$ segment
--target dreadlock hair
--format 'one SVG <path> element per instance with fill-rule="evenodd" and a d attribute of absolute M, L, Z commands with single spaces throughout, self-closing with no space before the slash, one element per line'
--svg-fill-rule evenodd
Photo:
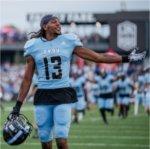
<path fill-rule="evenodd" d="M 30 39 L 35 38 L 40 38 L 38 37 L 43 38 L 41 37 L 45 38 L 46 34 L 45 33 L 45 29 L 44 31 L 43 26 L 39 31 L 35 32 L 33 32 L 29 33 L 30 37 Z"/>

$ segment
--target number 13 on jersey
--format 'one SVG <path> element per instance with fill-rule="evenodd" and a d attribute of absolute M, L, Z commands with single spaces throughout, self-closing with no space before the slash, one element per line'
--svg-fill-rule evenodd
<path fill-rule="evenodd" d="M 46 80 L 53 79 L 61 79 L 62 77 L 62 71 L 61 66 L 62 62 L 61 61 L 61 57 L 59 56 L 54 56 L 49 58 L 45 57 L 43 58 L 45 70 L 45 74 Z M 51 63 L 54 63 L 53 68 L 55 72 L 52 72 L 52 74 L 49 73 L 48 64 L 49 60 Z M 49 77 L 52 76 L 52 78 Z"/>

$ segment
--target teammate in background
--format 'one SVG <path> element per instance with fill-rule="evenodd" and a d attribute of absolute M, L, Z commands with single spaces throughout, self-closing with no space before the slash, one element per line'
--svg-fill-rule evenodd
<path fill-rule="evenodd" d="M 145 86 L 145 97 L 144 95 L 145 100 L 144 107 L 145 105 L 145 110 L 149 116 L 150 114 L 150 91 L 149 93 L 150 89 L 150 84 L 146 83 Z"/>
<path fill-rule="evenodd" d="M 100 73 L 101 73 L 101 76 L 100 76 L 98 81 L 100 90 L 100 92 L 98 100 L 98 105 L 100 113 L 105 124 L 109 124 L 108 123 L 106 115 L 106 112 L 110 112 L 112 116 L 114 113 L 114 97 L 113 82 L 113 77 L 112 75 L 108 73 L 103 69 Z"/>
<path fill-rule="evenodd" d="M 141 103 L 144 104 L 144 93 L 145 79 L 144 70 L 141 70 L 137 77 L 137 82 L 136 80 L 135 87 L 136 87 L 135 90 L 135 95 L 134 110 L 134 115 L 137 115 L 138 113 L 139 106 Z"/>
<path fill-rule="evenodd" d="M 93 70 L 92 72 L 90 67 L 88 71 L 86 69 L 85 75 L 87 79 L 86 80 L 84 88 L 85 90 L 86 100 L 87 104 L 87 108 L 89 111 L 92 107 L 94 103 L 95 105 L 95 98 L 93 94 L 93 86 L 95 83 L 94 74 Z"/>
<path fill-rule="evenodd" d="M 73 116 L 72 119 L 74 123 L 79 123 L 83 118 L 83 117 L 85 114 L 86 103 L 85 98 L 84 88 L 84 84 L 86 80 L 85 76 L 80 76 L 77 74 L 73 75 L 73 76 L 71 80 L 71 86 L 75 88 L 77 95 L 78 102 L 77 100 L 77 102 L 73 104 L 73 109 L 72 107 L 73 112 Z"/>
<path fill-rule="evenodd" d="M 98 77 L 95 77 L 95 81 L 93 82 L 91 90 L 93 96 L 94 102 L 93 100 L 94 104 L 97 104 L 98 98 L 99 100 L 100 90 L 99 84 L 97 78 Z"/>
<path fill-rule="evenodd" d="M 128 62 L 134 60 L 138 60 L 144 58 L 145 53 L 139 53 L 135 50 L 128 56 L 121 56 L 117 54 L 113 56 L 104 53 L 102 54 L 97 53 L 87 48 L 84 48 L 81 42 L 77 36 L 73 34 L 61 34 L 61 25 L 59 20 L 56 16 L 50 15 L 46 15 L 41 19 L 40 26 L 41 27 L 39 31 L 32 34 L 31 40 L 27 41 L 24 47 L 25 52 L 24 55 L 26 58 L 26 64 L 24 77 L 21 85 L 16 104 L 13 109 L 11 113 L 12 117 L 16 117 L 19 115 L 20 109 L 29 91 L 35 69 L 37 70 L 38 84 L 38 88 L 34 97 L 35 118 L 38 128 L 38 133 L 40 141 L 41 141 L 42 149 L 52 149 L 52 141 L 55 137 L 58 149 L 68 149 L 68 144 L 67 140 L 71 121 L 71 104 L 77 101 L 76 93 L 74 89 L 70 87 L 69 75 L 70 67 L 70 63 L 73 53 L 80 57 L 84 59 L 92 61 L 98 63 L 115 63 Z"/>
<path fill-rule="evenodd" d="M 145 75 L 144 76 L 145 80 L 144 93 L 144 101 L 145 99 L 144 104 L 145 110 L 147 113 L 149 117 L 150 113 L 150 75 L 149 77 L 150 73 L 150 68 L 147 68 L 145 71 Z"/>
<path fill-rule="evenodd" d="M 134 87 L 133 88 L 133 84 L 131 80 L 127 77 L 126 76 L 123 72 L 120 77 L 120 80 L 118 81 L 117 88 L 118 95 L 119 101 L 119 116 L 122 116 L 122 118 L 126 118 L 128 115 L 130 100 L 130 96 L 132 95 Z"/>
<path fill-rule="evenodd" d="M 141 87 L 139 82 L 136 82 L 135 85 L 134 96 L 135 94 L 134 108 L 134 114 L 135 116 L 138 115 L 139 110 L 139 106 L 140 104 L 144 105 L 144 87 L 143 90 L 141 90 Z M 144 84 L 142 85 L 144 86 Z"/>

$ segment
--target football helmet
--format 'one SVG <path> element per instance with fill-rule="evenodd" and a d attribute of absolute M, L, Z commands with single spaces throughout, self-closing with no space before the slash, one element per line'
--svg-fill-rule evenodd
<path fill-rule="evenodd" d="M 3 137 L 6 143 L 10 145 L 18 145 L 24 142 L 28 136 L 29 136 L 31 132 L 33 127 L 31 123 L 29 121 L 23 114 L 19 114 L 19 116 L 15 116 L 11 114 L 10 114 L 7 119 L 7 120 L 4 125 L 3 130 Z"/>

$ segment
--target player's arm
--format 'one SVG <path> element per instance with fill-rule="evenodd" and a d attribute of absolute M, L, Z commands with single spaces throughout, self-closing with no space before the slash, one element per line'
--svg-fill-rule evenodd
<path fill-rule="evenodd" d="M 76 46 L 74 50 L 74 53 L 78 56 L 84 59 L 92 61 L 98 63 L 118 63 L 125 62 L 136 61 L 144 59 L 146 54 L 146 51 L 138 51 L 137 47 L 136 49 L 135 47 L 130 54 L 126 56 L 121 56 L 116 53 L 114 56 L 113 54 L 113 56 L 106 53 L 98 53 L 93 51 L 93 50 L 80 46 Z"/>
<path fill-rule="evenodd" d="M 11 113 L 11 114 L 18 115 L 22 104 L 26 97 L 30 88 L 31 82 L 32 84 L 32 79 L 34 72 L 35 68 L 35 64 L 34 59 L 30 56 L 29 55 L 26 59 L 25 73 L 24 74 L 23 81 L 22 81 L 18 96 L 17 101 L 15 107 L 14 107 L 12 112 Z"/>
<path fill-rule="evenodd" d="M 113 55 L 109 55 L 105 53 L 100 53 L 94 52 L 94 51 L 87 48 L 86 48 L 79 46 L 77 48 L 76 46 L 74 50 L 74 54 L 75 54 L 80 57 L 84 59 L 92 61 L 98 63 L 121 63 L 122 61 L 122 56 L 121 56 L 117 54 L 116 54 L 112 56 Z"/>
<path fill-rule="evenodd" d="M 23 102 L 28 93 L 28 92 L 30 88 L 30 86 L 32 82 L 32 78 L 34 73 L 35 67 L 34 59 L 30 56 L 29 55 L 26 59 L 25 73 L 23 79 L 20 89 L 18 96 L 18 99 L 17 100 L 21 102 Z"/>

